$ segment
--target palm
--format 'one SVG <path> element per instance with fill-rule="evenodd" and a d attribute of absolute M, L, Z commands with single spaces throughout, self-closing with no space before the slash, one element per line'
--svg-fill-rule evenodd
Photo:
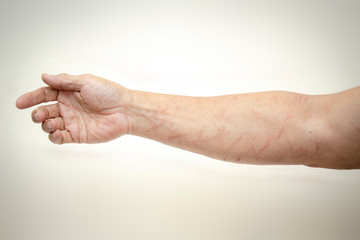
<path fill-rule="evenodd" d="M 120 97 L 117 87 L 108 82 L 95 82 L 84 87 L 80 92 L 76 91 L 60 91 L 58 97 L 58 102 L 60 111 L 60 115 L 63 119 L 64 123 L 64 127 L 70 134 L 74 142 L 83 143 L 94 143 L 105 142 L 116 138 L 128 132 L 128 123 L 127 119 L 123 113 L 119 101 Z"/>

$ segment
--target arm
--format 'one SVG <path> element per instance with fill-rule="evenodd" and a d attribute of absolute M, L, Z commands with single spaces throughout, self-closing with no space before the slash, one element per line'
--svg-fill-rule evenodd
<path fill-rule="evenodd" d="M 360 99 L 360 88 L 355 88 L 341 93 L 321 96 L 312 96 L 287 92 L 268 92 L 212 97 L 189 97 L 159 94 L 130 90 L 109 81 L 90 75 L 73 76 L 61 74 L 55 76 L 43 75 L 43 80 L 51 87 L 37 90 L 20 97 L 17 102 L 18 108 L 26 108 L 46 101 L 57 100 L 56 107 L 40 107 L 32 112 L 34 122 L 42 122 L 43 130 L 49 133 L 50 140 L 56 143 L 79 142 L 93 143 L 107 141 L 127 133 L 155 140 L 176 147 L 206 155 L 213 158 L 241 163 L 260 164 L 302 164 L 310 166 L 333 168 L 360 168 Z"/>
<path fill-rule="evenodd" d="M 312 96 L 287 92 L 267 92 L 202 98 L 164 95 L 137 91 L 133 92 L 131 111 L 131 134 L 149 138 L 170 145 L 218 159 L 240 163 L 261 164 L 301 164 L 311 166 L 334 168 L 360 168 L 360 87 L 340 93 L 320 96 Z"/>

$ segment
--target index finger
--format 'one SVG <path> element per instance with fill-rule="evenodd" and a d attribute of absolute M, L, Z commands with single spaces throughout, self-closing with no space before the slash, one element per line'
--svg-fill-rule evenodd
<path fill-rule="evenodd" d="M 59 91 L 55 89 L 48 87 L 43 87 L 38 89 L 31 92 L 29 92 L 21 96 L 17 99 L 16 104 L 17 108 L 22 109 L 24 109 L 38 104 L 57 100 L 58 95 Z"/>

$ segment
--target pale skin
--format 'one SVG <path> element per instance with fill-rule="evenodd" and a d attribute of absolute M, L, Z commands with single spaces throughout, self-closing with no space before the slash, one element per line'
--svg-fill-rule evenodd
<path fill-rule="evenodd" d="M 55 101 L 53 104 L 40 106 L 32 112 L 33 122 L 42 123 L 42 130 L 49 134 L 49 140 L 56 144 L 73 143 L 97 143 L 110 141 L 126 134 L 130 134 L 155 140 L 176 147 L 208 156 L 212 158 L 238 163 L 255 164 L 293 164 L 336 169 L 360 169 L 360 86 L 338 93 L 323 95 L 307 95 L 298 93 L 279 91 L 264 92 L 210 97 L 192 97 L 161 94 L 132 90 L 113 82 L 90 74 L 74 75 L 63 74 L 55 75 L 43 74 L 42 79 L 48 86 L 25 94 L 16 100 L 16 105 L 20 110 L 46 102 Z"/>

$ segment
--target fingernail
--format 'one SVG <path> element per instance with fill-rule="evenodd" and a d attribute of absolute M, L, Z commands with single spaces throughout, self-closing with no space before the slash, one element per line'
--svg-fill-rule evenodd
<path fill-rule="evenodd" d="M 37 121 L 39 121 L 39 115 L 37 111 L 34 115 L 34 119 Z"/>

